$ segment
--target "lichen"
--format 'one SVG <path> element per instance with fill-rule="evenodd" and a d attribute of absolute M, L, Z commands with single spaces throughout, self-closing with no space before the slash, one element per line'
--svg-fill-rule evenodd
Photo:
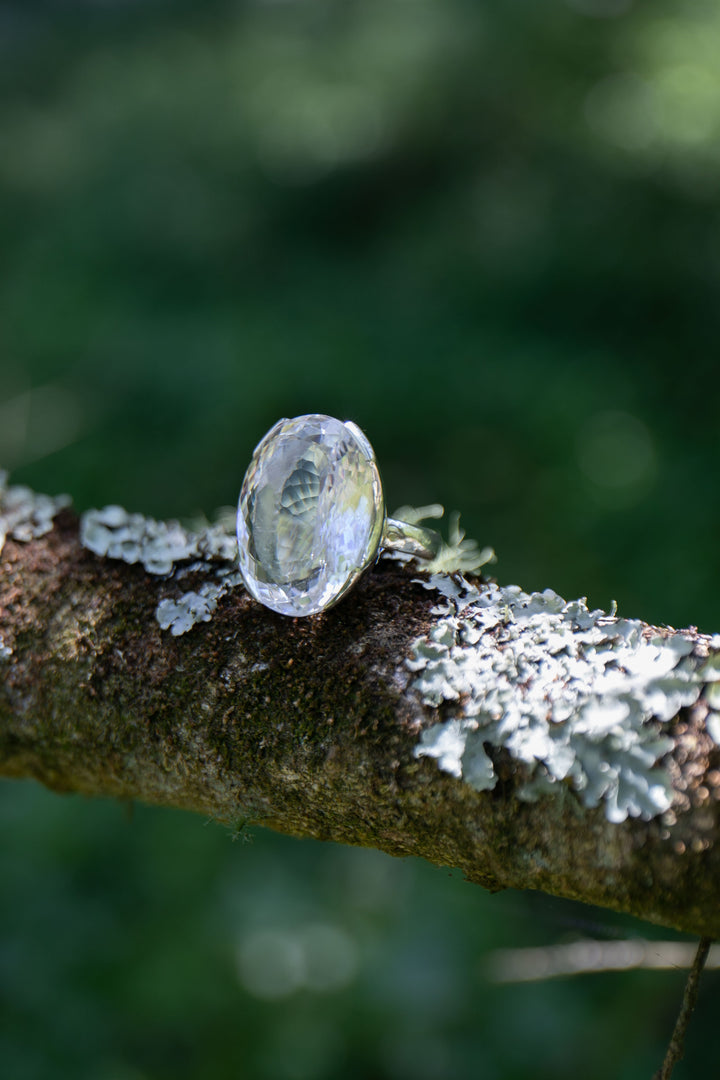
<path fill-rule="evenodd" d="M 175 636 L 185 633 L 198 623 L 210 621 L 219 599 L 242 582 L 240 575 L 235 569 L 237 562 L 237 542 L 224 520 L 196 531 L 190 530 L 177 522 L 161 522 L 137 513 L 131 513 L 119 506 L 112 505 L 86 512 L 81 519 L 80 534 L 81 543 L 98 556 L 119 559 L 130 564 L 141 564 L 148 573 L 176 582 L 190 575 L 209 575 L 205 581 L 179 596 L 164 596 L 156 607 L 156 618 L 162 629 L 170 629 Z"/>
<path fill-rule="evenodd" d="M 433 609 L 438 621 L 430 633 L 415 642 L 407 666 L 413 675 L 410 687 L 424 704 L 445 709 L 446 718 L 424 730 L 414 754 L 435 758 L 439 767 L 481 791 L 494 788 L 498 778 L 490 755 L 492 748 L 503 749 L 524 768 L 526 778 L 517 794 L 528 801 L 569 784 L 586 807 L 602 804 L 608 821 L 620 822 L 631 816 L 649 819 L 669 809 L 672 801 L 671 777 L 662 760 L 674 744 L 662 727 L 682 708 L 695 704 L 707 682 L 718 680 L 717 662 L 693 657 L 694 641 L 680 633 L 644 639 L 642 623 L 589 609 L 584 599 L 569 603 L 550 590 L 529 594 L 516 586 L 474 585 L 458 575 L 435 574 L 421 583 L 439 593 L 442 601 Z M 708 721 L 708 730 L 720 743 L 720 718 Z"/>
<path fill-rule="evenodd" d="M 711 710 L 706 719 L 706 728 L 716 745 L 720 746 L 720 712 Z"/>
<path fill-rule="evenodd" d="M 235 586 L 242 584 L 242 578 L 239 572 L 234 574 L 226 573 L 220 581 L 205 582 L 196 591 L 191 590 L 176 599 L 166 598 L 160 601 L 156 610 L 156 618 L 162 629 L 170 629 L 173 636 L 178 636 L 186 632 L 199 622 L 209 622 L 220 598 L 225 595 Z"/>
<path fill-rule="evenodd" d="M 448 540 L 441 538 L 440 550 L 434 559 L 425 564 L 425 569 L 432 574 L 461 572 L 466 573 L 478 573 L 485 566 L 496 561 L 496 555 L 491 547 L 480 548 L 476 541 L 467 537 L 465 531 L 459 526 L 460 514 L 454 511 L 448 517 Z M 443 518 L 445 513 L 444 507 L 440 504 L 431 504 L 423 507 L 402 506 L 392 515 L 394 519 L 413 525 Z M 395 551 L 388 551 L 384 557 L 405 563 L 411 563 L 417 556 Z"/>
<path fill-rule="evenodd" d="M 7 486 L 7 474 L 0 470 L 0 552 L 2 552 L 5 542 L 8 537 L 20 542 L 28 542 L 47 533 L 52 529 L 54 516 L 72 503 L 68 495 L 50 496 L 35 493 L 25 486 Z"/>
<path fill-rule="evenodd" d="M 190 531 L 177 522 L 161 522 L 138 513 L 130 513 L 120 506 L 110 505 L 100 510 L 91 510 L 82 515 L 80 531 L 81 544 L 98 555 L 121 560 L 130 564 L 140 563 L 148 573 L 164 576 L 171 574 L 177 565 L 191 559 L 216 560 L 227 563 L 237 561 L 237 543 L 235 537 L 227 532 L 223 525 L 212 526 L 197 532 Z"/>

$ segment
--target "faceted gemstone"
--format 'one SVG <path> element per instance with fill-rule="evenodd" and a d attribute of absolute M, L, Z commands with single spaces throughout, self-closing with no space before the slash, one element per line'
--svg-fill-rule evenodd
<path fill-rule="evenodd" d="M 240 567 L 248 591 L 261 603 L 285 615 L 298 616 L 319 612 L 338 600 L 376 556 L 384 521 L 384 507 L 380 480 L 371 445 L 357 427 L 324 415 L 312 414 L 278 422 L 256 448 L 242 486 L 237 521 Z"/>

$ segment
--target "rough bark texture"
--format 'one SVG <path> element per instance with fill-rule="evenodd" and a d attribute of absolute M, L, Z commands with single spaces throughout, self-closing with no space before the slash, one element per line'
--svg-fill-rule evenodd
<path fill-rule="evenodd" d="M 221 599 L 213 619 L 176 638 L 160 627 L 155 614 L 164 583 L 139 567 L 95 556 L 79 544 L 77 518 L 63 510 L 47 535 L 22 543 L 8 539 L 0 557 L 0 776 L 33 777 L 55 790 L 119 797 L 185 808 L 228 821 L 253 821 L 290 834 L 376 847 L 396 855 L 420 855 L 440 865 L 459 867 L 469 879 L 489 889 L 532 888 L 628 912 L 649 920 L 712 936 L 720 934 L 718 818 L 720 803 L 720 751 L 705 729 L 703 699 L 665 725 L 675 744 L 671 757 L 679 799 L 669 815 L 609 823 L 601 807 L 587 809 L 569 787 L 533 803 L 516 798 L 523 770 L 501 752 L 492 755 L 500 781 L 492 791 L 478 791 L 415 754 L 420 727 L 437 723 L 444 711 L 420 704 L 401 677 L 414 642 L 434 624 L 436 596 L 412 581 L 412 573 L 392 562 L 379 563 L 344 603 L 316 618 L 291 620 L 261 608 L 239 587 Z"/>

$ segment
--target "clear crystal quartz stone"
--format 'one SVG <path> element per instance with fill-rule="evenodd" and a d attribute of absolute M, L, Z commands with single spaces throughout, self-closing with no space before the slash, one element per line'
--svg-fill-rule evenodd
<path fill-rule="evenodd" d="M 358 427 L 324 415 L 312 414 L 278 422 L 258 445 L 246 474 L 240 496 L 237 520 L 240 567 L 247 589 L 262 604 L 285 615 L 304 616 L 323 610 L 340 598 L 376 556 L 384 522 L 384 508 L 381 485 L 372 447 Z"/>

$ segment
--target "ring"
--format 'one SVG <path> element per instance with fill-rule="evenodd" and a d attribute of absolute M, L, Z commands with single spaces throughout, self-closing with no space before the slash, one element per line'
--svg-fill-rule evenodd
<path fill-rule="evenodd" d="M 307 616 L 327 609 L 343 597 L 384 550 L 393 550 L 432 560 L 440 550 L 442 539 L 435 531 L 386 517 L 382 486 L 373 448 L 364 433 L 354 424 L 318 413 L 278 421 L 258 444 L 244 478 L 238 504 L 237 531 L 240 570 L 247 589 L 256 600 L 275 611 L 290 616 Z"/>

